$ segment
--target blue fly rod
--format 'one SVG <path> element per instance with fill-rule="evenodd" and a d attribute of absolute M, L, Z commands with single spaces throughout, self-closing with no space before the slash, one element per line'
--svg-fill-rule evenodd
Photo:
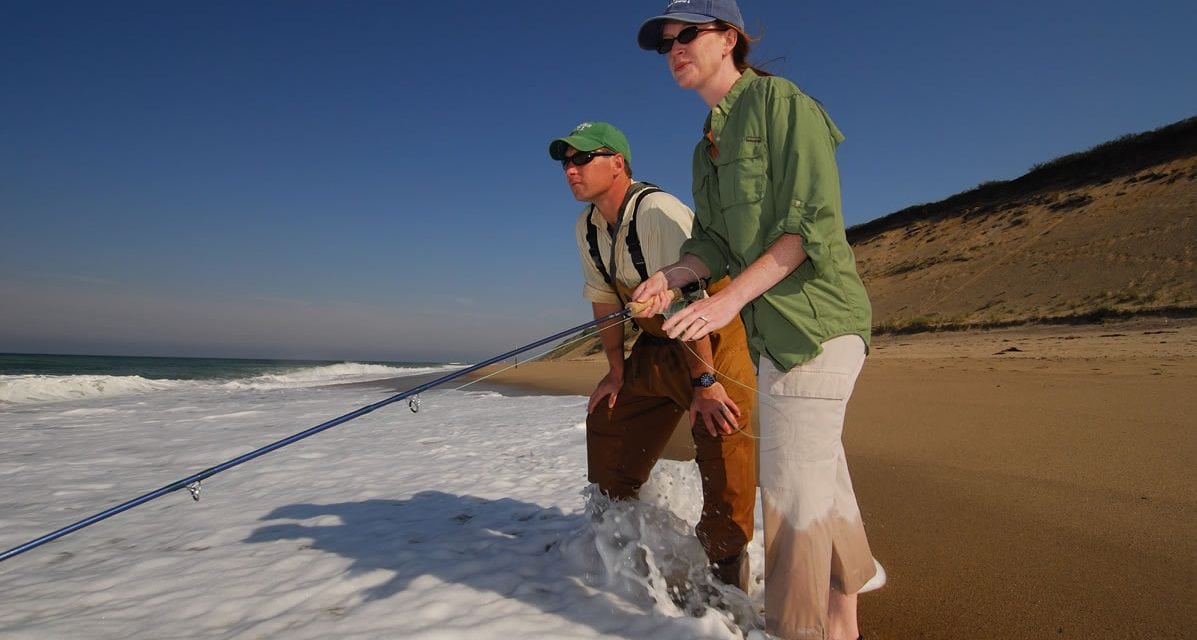
<path fill-rule="evenodd" d="M 621 318 L 629 314 L 628 310 L 621 309 L 607 315 L 544 338 L 444 376 L 310 428 L 175 482 L 11 549 L 0 555 L 0 562 L 167 494 L 187 487 L 198 501 L 200 481 L 251 460 L 381 408 L 490 365 L 604 322 Z"/>

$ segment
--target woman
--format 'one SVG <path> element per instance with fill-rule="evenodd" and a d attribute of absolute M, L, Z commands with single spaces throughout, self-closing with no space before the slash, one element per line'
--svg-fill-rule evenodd
<path fill-rule="evenodd" d="M 638 36 L 640 47 L 664 54 L 677 85 L 697 92 L 711 110 L 693 159 L 694 236 L 683 245 L 681 260 L 653 274 L 632 293 L 637 301 L 651 303 L 644 313 L 655 314 L 669 307 L 670 291 L 698 279 L 733 277 L 726 288 L 673 314 L 663 326 L 671 337 L 694 341 L 740 317 L 747 328 L 761 390 L 760 481 L 764 511 L 766 632 L 781 638 L 857 638 L 856 595 L 877 572 L 847 470 L 841 438 L 846 405 L 865 358 L 870 335 L 871 307 L 844 234 L 835 148 L 843 138 L 822 107 L 787 80 L 756 71 L 747 62 L 749 42 L 734 0 L 671 0 L 664 13 L 643 23 Z"/>

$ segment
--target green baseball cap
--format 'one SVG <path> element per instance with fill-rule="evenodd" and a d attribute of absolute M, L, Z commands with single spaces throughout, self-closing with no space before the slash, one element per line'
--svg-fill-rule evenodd
<path fill-rule="evenodd" d="M 553 140 L 549 146 L 549 154 L 552 159 L 559 161 L 565 158 L 566 147 L 572 147 L 581 152 L 592 151 L 601 148 L 607 148 L 623 156 L 629 166 L 631 161 L 630 149 L 626 137 L 619 129 L 608 123 L 602 122 L 583 122 L 575 127 L 568 136 Z"/>

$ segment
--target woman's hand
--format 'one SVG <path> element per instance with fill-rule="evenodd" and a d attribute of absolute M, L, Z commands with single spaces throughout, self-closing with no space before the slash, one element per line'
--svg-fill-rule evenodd
<path fill-rule="evenodd" d="M 792 272 L 808 258 L 803 245 L 804 239 L 798 234 L 784 233 L 758 258 L 724 288 L 712 296 L 689 305 L 666 320 L 662 327 L 670 337 L 690 341 L 701 338 L 731 322 L 746 304 L 760 296 Z"/>
<path fill-rule="evenodd" d="M 670 338 L 680 339 L 687 342 L 703 338 L 712 332 L 728 325 L 738 316 L 743 305 L 738 303 L 728 295 L 726 289 L 710 297 L 691 303 L 667 319 L 662 326 Z"/>

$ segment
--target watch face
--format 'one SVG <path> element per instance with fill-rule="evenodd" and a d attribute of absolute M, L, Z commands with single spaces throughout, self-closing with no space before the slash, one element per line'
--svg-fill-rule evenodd
<path fill-rule="evenodd" d="M 709 373 L 704 373 L 692 381 L 695 387 L 709 387 L 715 384 L 716 380 L 713 374 Z"/>

